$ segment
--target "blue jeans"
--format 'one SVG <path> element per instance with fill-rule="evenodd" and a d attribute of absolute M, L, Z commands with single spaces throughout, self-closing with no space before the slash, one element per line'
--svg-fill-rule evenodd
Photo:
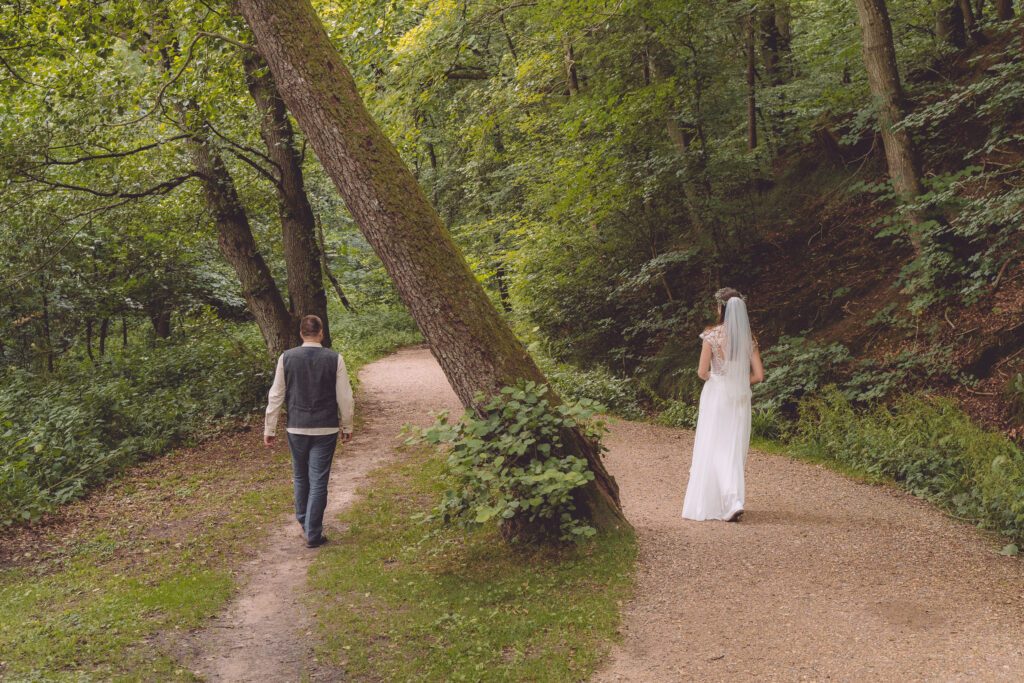
<path fill-rule="evenodd" d="M 338 433 L 316 436 L 287 433 L 287 437 L 292 456 L 296 518 L 304 530 L 308 542 L 317 542 L 322 535 L 324 510 L 326 506 L 327 492 L 329 477 L 338 438 Z"/>

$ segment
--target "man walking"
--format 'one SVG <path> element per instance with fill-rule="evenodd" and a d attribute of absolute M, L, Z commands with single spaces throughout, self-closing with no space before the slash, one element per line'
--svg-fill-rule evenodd
<path fill-rule="evenodd" d="M 269 393 L 263 442 L 269 447 L 274 446 L 278 416 L 283 403 L 287 406 L 287 438 L 292 457 L 296 517 L 304 531 L 307 547 L 316 548 L 328 541 L 323 533 L 323 521 L 330 471 L 340 431 L 343 442 L 351 439 L 354 401 L 344 361 L 341 355 L 322 346 L 323 325 L 319 316 L 307 315 L 301 321 L 300 332 L 304 344 L 284 352 L 278 359 L 274 381 Z"/>

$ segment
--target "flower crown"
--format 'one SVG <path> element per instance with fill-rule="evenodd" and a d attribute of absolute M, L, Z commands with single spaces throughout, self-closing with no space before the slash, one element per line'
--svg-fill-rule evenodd
<path fill-rule="evenodd" d="M 736 289 L 729 287 L 724 287 L 715 292 L 714 297 L 715 301 L 721 305 L 725 306 L 730 298 L 735 297 L 741 298 L 741 300 L 746 301 L 746 296 L 742 294 Z"/>

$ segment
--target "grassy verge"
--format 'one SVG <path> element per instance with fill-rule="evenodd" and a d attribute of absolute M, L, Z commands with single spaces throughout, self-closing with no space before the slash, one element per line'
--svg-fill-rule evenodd
<path fill-rule="evenodd" d="M 271 452 L 261 446 L 261 419 L 255 418 L 247 431 L 217 434 L 196 448 L 179 450 L 129 469 L 123 475 L 96 488 L 87 497 L 48 514 L 38 524 L 7 529 L 0 539 L 0 680 L 194 680 L 191 672 L 176 663 L 174 631 L 192 628 L 222 610 L 236 589 L 235 569 L 259 550 L 261 540 L 289 507 L 291 494 L 289 456 L 284 445 Z M 407 314 L 385 310 L 336 318 L 336 347 L 343 351 L 352 376 L 364 365 L 400 346 L 420 341 Z"/>
<path fill-rule="evenodd" d="M 594 671 L 615 635 L 620 608 L 631 590 L 636 549 L 632 533 L 603 536 L 577 547 L 554 550 L 513 549 L 505 545 L 494 530 L 465 534 L 459 531 L 426 528 L 411 517 L 435 504 L 440 492 L 441 459 L 425 451 L 414 453 L 406 462 L 377 471 L 364 497 L 341 517 L 348 530 L 335 545 L 325 547 L 311 570 L 312 600 L 316 607 L 321 639 L 321 654 L 357 679 L 442 681 L 483 680 L 578 681 Z"/>
<path fill-rule="evenodd" d="M 94 492 L 88 499 L 65 508 L 41 527 L 20 530 L 2 543 L 6 555 L 0 568 L 0 679 L 14 680 L 192 680 L 191 673 L 178 667 L 158 633 L 194 627 L 221 609 L 234 590 L 233 568 L 253 553 L 269 524 L 274 523 L 288 504 L 290 486 L 286 455 L 281 449 L 272 453 L 256 448 L 259 429 L 223 437 L 213 446 L 185 451 L 137 467 L 129 475 Z"/>

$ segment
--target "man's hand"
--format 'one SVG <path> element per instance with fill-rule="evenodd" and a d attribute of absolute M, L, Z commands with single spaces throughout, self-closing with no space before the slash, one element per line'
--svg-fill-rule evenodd
<path fill-rule="evenodd" d="M 276 443 L 276 435 L 264 435 L 264 445 L 269 448 L 273 448 Z"/>
<path fill-rule="evenodd" d="M 342 432 L 341 437 L 341 439 L 343 443 L 348 442 L 350 441 L 352 437 L 352 433 L 350 432 Z"/>

